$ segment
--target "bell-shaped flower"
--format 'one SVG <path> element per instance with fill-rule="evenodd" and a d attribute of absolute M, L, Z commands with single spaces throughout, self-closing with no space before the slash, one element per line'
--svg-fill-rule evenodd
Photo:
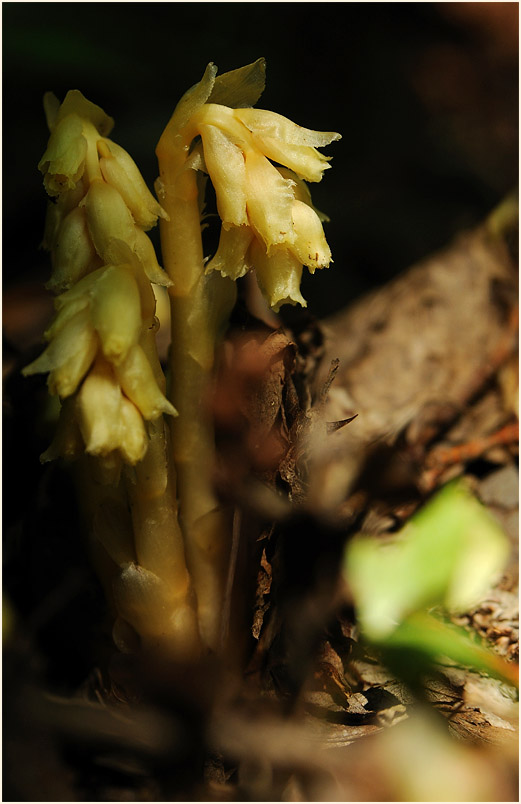
<path fill-rule="evenodd" d="M 147 446 L 147 437 L 142 417 L 133 404 L 122 393 L 110 363 L 99 358 L 79 391 L 76 404 L 78 425 L 85 444 L 85 450 L 88 454 L 104 457 L 119 449 L 124 460 L 132 465 L 143 459 Z"/>
<path fill-rule="evenodd" d="M 315 269 L 329 266 L 331 259 L 331 252 L 325 237 L 321 222 L 317 214 L 312 207 L 302 201 L 294 200 L 292 206 L 292 218 L 295 237 L 294 242 L 288 247 L 302 264 L 308 267 L 309 271 L 313 274 Z"/>
<path fill-rule="evenodd" d="M 247 257 L 249 247 L 254 237 L 253 230 L 248 226 L 232 226 L 228 228 L 222 226 L 217 250 L 215 256 L 207 263 L 206 270 L 207 274 L 214 270 L 220 272 L 223 277 L 228 277 L 235 280 L 245 275 L 252 266 L 251 262 Z"/>
<path fill-rule="evenodd" d="M 274 246 L 268 254 L 262 243 L 254 239 L 249 251 L 260 289 L 269 305 L 277 313 L 283 304 L 300 304 L 305 308 L 307 304 L 300 291 L 300 285 L 303 267 L 301 262 L 290 250 L 283 246 Z"/>

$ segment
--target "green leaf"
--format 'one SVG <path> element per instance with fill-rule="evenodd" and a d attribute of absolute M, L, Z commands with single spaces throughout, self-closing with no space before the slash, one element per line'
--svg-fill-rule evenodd
<path fill-rule="evenodd" d="M 413 664 L 415 669 L 422 666 L 428 666 L 425 662 L 443 663 L 448 659 L 456 663 L 502 679 L 508 683 L 517 686 L 517 665 L 507 662 L 478 643 L 463 629 L 442 620 L 428 612 L 417 612 L 399 624 L 391 634 L 386 637 L 383 656 L 399 675 L 404 675 L 400 670 L 402 659 L 406 654 L 408 663 Z"/>
<path fill-rule="evenodd" d="M 487 511 L 470 493 L 463 483 L 451 483 L 443 489 L 397 534 L 386 540 L 361 535 L 352 541 L 346 551 L 345 569 L 346 579 L 354 595 L 360 626 L 368 639 L 378 642 L 389 638 L 396 628 L 413 613 L 435 606 L 440 606 L 450 612 L 465 611 L 476 603 L 502 570 L 509 554 L 509 542 L 499 526 Z"/>

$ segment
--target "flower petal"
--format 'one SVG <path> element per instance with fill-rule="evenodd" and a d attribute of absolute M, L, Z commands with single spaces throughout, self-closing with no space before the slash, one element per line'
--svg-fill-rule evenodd
<path fill-rule="evenodd" d="M 250 244 L 254 236 L 252 230 L 246 226 L 237 227 L 233 226 L 229 229 L 222 227 L 217 252 L 211 261 L 207 264 L 206 269 L 207 274 L 213 271 L 219 271 L 223 277 L 228 277 L 235 280 L 245 275 L 251 266 L 247 260 L 246 255 Z"/>
<path fill-rule="evenodd" d="M 341 135 L 334 132 L 324 132 L 311 130 L 297 125 L 287 118 L 274 112 L 255 108 L 236 109 L 234 114 L 251 132 L 260 138 L 266 137 L 279 140 L 283 143 L 302 146 L 323 147 L 334 141 L 341 139 Z"/>
<path fill-rule="evenodd" d="M 245 159 L 242 150 L 230 140 L 228 136 L 220 129 L 212 125 L 201 125 L 199 128 L 203 143 L 205 164 L 216 193 L 219 216 L 224 223 L 239 226 L 247 224 L 245 187 L 246 179 Z"/>
<path fill-rule="evenodd" d="M 49 195 L 57 196 L 66 191 L 75 188 L 83 173 L 87 149 L 87 142 L 82 133 L 82 121 L 77 115 L 71 114 L 60 120 L 56 125 L 50 137 L 47 148 L 38 165 L 38 169 L 44 174 L 44 185 Z"/>
<path fill-rule="evenodd" d="M 301 201 L 305 203 L 313 209 L 321 222 L 329 222 L 330 218 L 324 213 L 317 209 L 312 202 L 311 193 L 307 184 L 303 179 L 299 178 L 295 172 L 287 168 L 281 167 L 277 167 L 278 170 L 284 178 L 292 180 L 294 184 L 293 191 L 295 200 Z"/>
<path fill-rule="evenodd" d="M 57 331 L 56 335 L 42 354 L 28 366 L 24 368 L 22 372 L 24 376 L 53 371 L 79 358 L 80 353 L 86 349 L 94 333 L 91 323 L 88 308 L 80 310 Z"/>
<path fill-rule="evenodd" d="M 312 147 L 300 145 L 286 144 L 274 138 L 254 136 L 254 141 L 259 149 L 266 157 L 291 169 L 301 178 L 314 182 L 319 182 L 322 178 L 324 170 L 330 167 L 329 162 L 331 158 L 325 156 Z"/>
<path fill-rule="evenodd" d="M 153 370 L 141 346 L 137 343 L 129 351 L 124 361 L 115 367 L 116 375 L 123 391 L 136 406 L 146 420 L 152 420 L 164 413 L 176 416 L 177 411 L 162 393 L 157 384 Z"/>
<path fill-rule="evenodd" d="M 98 142 L 99 162 L 103 178 L 119 192 L 133 216 L 137 225 L 146 231 L 152 228 L 156 224 L 158 216 L 168 219 L 167 214 L 153 196 L 149 190 L 135 162 L 123 148 L 110 140 L 105 139 Z"/>
<path fill-rule="evenodd" d="M 54 305 L 56 310 L 60 310 L 74 301 L 83 297 L 90 299 L 95 285 L 105 269 L 105 266 L 101 266 L 85 276 L 69 289 L 55 298 Z"/>
<path fill-rule="evenodd" d="M 140 293 L 131 268 L 124 265 L 106 267 L 93 288 L 91 303 L 91 321 L 99 336 L 103 353 L 110 362 L 118 364 L 125 358 L 130 348 L 138 342 L 142 323 L 141 314 Z"/>
<path fill-rule="evenodd" d="M 246 154 L 246 174 L 247 208 L 249 223 L 264 242 L 268 250 L 274 245 L 293 242 L 294 237 L 291 207 L 292 209 L 293 195 L 291 189 L 292 183 L 282 177 L 275 167 L 263 156 L 255 151 L 249 149 Z"/>
<path fill-rule="evenodd" d="M 56 315 L 44 334 L 45 340 L 49 342 L 55 338 L 63 327 L 79 312 L 85 308 L 90 302 L 89 296 L 85 294 L 74 298 L 67 304 L 60 307 Z"/>
<path fill-rule="evenodd" d="M 161 286 L 170 287 L 173 283 L 166 272 L 159 265 L 153 245 L 149 237 L 141 230 L 136 227 L 133 251 L 150 282 Z"/>
<path fill-rule="evenodd" d="M 72 356 L 55 368 L 50 374 L 48 380 L 48 386 L 50 394 L 57 394 L 62 400 L 75 393 L 79 385 L 89 370 L 95 358 L 98 348 L 98 341 L 94 329 L 90 326 L 85 328 L 76 344 L 76 349 Z"/>

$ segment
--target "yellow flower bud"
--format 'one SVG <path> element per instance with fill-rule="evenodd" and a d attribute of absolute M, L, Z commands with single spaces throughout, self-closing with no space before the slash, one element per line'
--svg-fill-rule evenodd
<path fill-rule="evenodd" d="M 141 230 L 136 227 L 133 251 L 141 264 L 146 275 L 152 283 L 168 287 L 173 284 L 167 273 L 159 266 L 153 245 L 149 237 Z"/>
<path fill-rule="evenodd" d="M 146 231 L 156 224 L 158 216 L 168 220 L 168 216 L 150 192 L 136 164 L 127 152 L 117 144 L 109 140 L 99 140 L 98 145 L 98 151 L 101 157 L 99 162 L 103 178 L 118 191 L 132 214 L 137 225 Z"/>
<path fill-rule="evenodd" d="M 98 340 L 93 329 L 89 327 L 84 329 L 76 344 L 76 348 L 73 355 L 50 372 L 48 379 L 48 386 L 50 394 L 57 394 L 62 400 L 74 393 L 85 376 L 95 358 L 98 348 Z"/>
<path fill-rule="evenodd" d="M 111 367 L 106 361 L 98 359 L 82 385 L 77 397 L 77 413 L 79 426 L 85 443 L 85 451 L 92 455 L 106 455 L 119 448 L 120 442 L 121 410 L 122 397 L 121 390 Z"/>
<path fill-rule="evenodd" d="M 97 255 L 88 230 L 85 208 L 75 207 L 64 219 L 56 234 L 56 241 L 53 253 L 53 268 L 51 278 L 47 284 L 48 288 L 59 291 L 68 288 L 79 280 L 91 269 L 93 265 L 97 265 Z"/>
<path fill-rule="evenodd" d="M 217 252 L 211 261 L 207 264 L 206 269 L 207 274 L 215 270 L 219 271 L 223 277 L 228 277 L 235 280 L 245 275 L 252 265 L 247 258 L 247 252 L 254 235 L 250 227 L 246 226 L 237 227 L 233 226 L 228 229 L 222 227 Z"/>
<path fill-rule="evenodd" d="M 158 387 L 153 370 L 141 346 L 137 343 L 129 351 L 124 361 L 115 367 L 116 376 L 124 392 L 140 411 L 145 420 L 152 420 L 164 413 L 176 416 L 177 412 Z"/>
<path fill-rule="evenodd" d="M 331 252 L 325 237 L 321 222 L 315 211 L 307 204 L 301 201 L 295 200 L 292 206 L 292 213 L 295 235 L 294 243 L 288 247 L 302 264 L 309 268 L 310 273 L 314 273 L 316 268 L 328 267 L 331 261 Z"/>
<path fill-rule="evenodd" d="M 113 187 L 100 179 L 94 179 L 83 202 L 85 206 L 89 232 L 96 251 L 107 264 L 118 260 L 111 249 L 112 241 L 119 240 L 129 245 L 132 250 L 134 249 L 137 229 L 131 214 L 119 192 Z"/>
<path fill-rule="evenodd" d="M 56 125 L 49 140 L 47 148 L 39 163 L 38 168 L 44 175 L 44 184 L 49 195 L 56 196 L 68 190 L 75 188 L 83 173 L 87 149 L 87 142 L 82 133 L 82 121 L 77 115 L 71 114 L 62 118 Z"/>
<path fill-rule="evenodd" d="M 292 254 L 285 246 L 274 246 L 268 254 L 262 244 L 257 240 L 253 240 L 250 249 L 250 256 L 255 268 L 258 284 L 266 300 L 272 309 L 277 313 L 283 304 L 299 304 L 306 308 L 307 304 L 300 291 L 300 284 L 302 273 L 302 265 L 299 259 Z"/>
<path fill-rule="evenodd" d="M 91 321 L 99 336 L 102 350 L 106 358 L 116 364 L 121 362 L 126 356 L 131 346 L 138 342 L 142 322 L 139 290 L 130 266 L 120 265 L 118 266 L 107 266 L 100 275 L 92 290 L 91 305 Z"/>

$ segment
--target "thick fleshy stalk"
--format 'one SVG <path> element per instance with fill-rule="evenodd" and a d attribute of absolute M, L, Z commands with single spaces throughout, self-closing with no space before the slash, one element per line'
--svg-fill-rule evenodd
<path fill-rule="evenodd" d="M 214 363 L 215 349 L 235 301 L 235 286 L 232 281 L 217 274 L 205 276 L 201 232 L 200 211 L 196 172 L 187 164 L 188 150 L 176 135 L 175 123 L 164 132 L 157 149 L 160 170 L 159 199 L 169 218 L 168 225 L 161 226 L 161 241 L 164 266 L 172 282 L 169 292 L 171 306 L 172 338 L 169 360 L 171 391 L 169 395 L 179 415 L 170 422 L 173 454 L 176 465 L 181 522 L 185 538 L 187 559 L 197 597 L 197 609 L 200 632 L 205 645 L 212 650 L 218 650 L 220 645 L 221 617 L 231 539 L 231 529 L 227 515 L 219 505 L 213 489 L 214 440 L 211 422 L 206 409 L 206 397 Z"/>

